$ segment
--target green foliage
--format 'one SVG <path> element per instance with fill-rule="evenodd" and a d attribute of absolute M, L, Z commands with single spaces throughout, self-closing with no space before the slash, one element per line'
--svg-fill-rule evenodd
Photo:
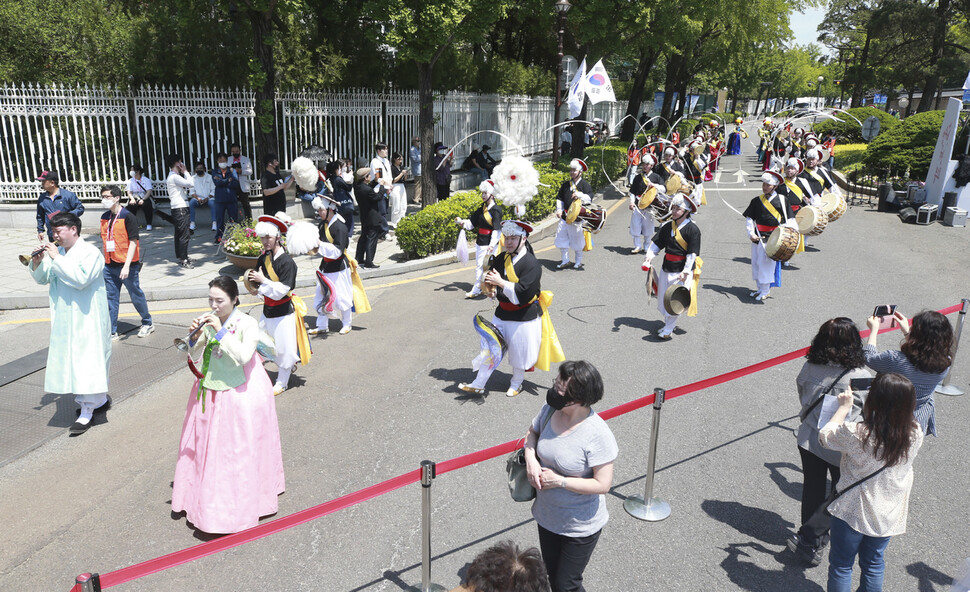
<path fill-rule="evenodd" d="M 835 168 L 843 172 L 847 172 L 859 168 L 863 161 L 864 155 L 867 149 L 868 145 L 863 143 L 853 144 L 841 144 L 837 143 L 835 147 Z"/>
<path fill-rule="evenodd" d="M 919 113 L 908 117 L 898 125 L 886 132 L 882 132 L 870 143 L 863 160 L 867 167 L 878 170 L 889 170 L 890 175 L 903 175 L 908 169 L 912 178 L 924 178 L 929 169 L 944 115 L 944 110 Z"/>
<path fill-rule="evenodd" d="M 413 215 L 407 216 L 399 222 L 396 232 L 399 243 L 407 258 L 419 258 L 454 249 L 457 242 L 459 229 L 455 223 L 455 218 L 467 218 L 470 212 L 482 203 L 478 190 L 458 191 L 447 199 L 426 207 Z M 584 159 L 590 168 L 584 176 L 593 188 L 603 187 L 623 174 L 626 164 L 626 148 L 615 141 L 602 145 L 587 148 Z M 556 169 L 548 162 L 535 163 L 535 167 L 540 175 L 539 193 L 526 205 L 525 221 L 536 222 L 543 220 L 554 211 L 556 196 L 562 183 L 568 179 L 568 160 L 564 160 Z M 515 219 L 514 207 L 503 207 L 503 219 Z"/>
<path fill-rule="evenodd" d="M 816 134 L 821 138 L 823 134 L 833 132 L 839 141 L 855 143 L 865 142 L 861 134 L 861 126 L 856 120 L 842 113 L 836 112 L 835 116 L 844 121 L 840 122 L 828 119 L 816 123 L 812 127 Z M 869 116 L 876 116 L 880 122 L 880 136 L 895 127 L 900 123 L 898 119 L 879 109 L 872 107 L 860 107 L 846 110 L 857 119 L 863 123 Z"/>
<path fill-rule="evenodd" d="M 224 252 L 244 256 L 259 256 L 263 250 L 262 244 L 254 229 L 255 222 L 249 218 L 238 223 L 233 222 L 226 225 L 223 236 L 223 241 L 221 244 L 221 248 Z"/>

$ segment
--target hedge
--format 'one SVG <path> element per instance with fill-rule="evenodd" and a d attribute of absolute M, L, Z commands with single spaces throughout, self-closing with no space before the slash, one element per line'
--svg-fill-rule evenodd
<path fill-rule="evenodd" d="M 456 217 L 467 218 L 470 212 L 481 204 L 480 193 L 476 190 L 467 190 L 454 193 L 447 199 L 431 205 L 399 221 L 396 231 L 398 244 L 408 259 L 420 258 L 455 249 L 460 228 L 454 222 Z M 622 177 L 626 168 L 626 145 L 614 140 L 605 144 L 586 148 L 584 159 L 590 168 L 584 177 L 594 189 L 610 184 L 607 175 L 614 181 Z M 557 169 L 547 161 L 534 164 L 540 175 L 539 193 L 527 205 L 524 220 L 531 222 L 541 221 L 554 211 L 556 196 L 561 185 L 568 177 L 568 158 L 562 158 Z M 514 207 L 503 207 L 503 219 L 514 218 Z"/>
<path fill-rule="evenodd" d="M 888 170 L 891 175 L 903 175 L 908 169 L 911 178 L 922 178 L 927 174 L 943 120 L 944 110 L 921 112 L 910 116 L 898 125 L 885 132 L 881 132 L 869 145 L 863 158 L 865 165 L 871 169 Z"/>
<path fill-rule="evenodd" d="M 862 165 L 864 154 L 867 148 L 867 144 L 841 144 L 837 143 L 835 147 L 835 168 L 845 173 L 858 168 Z"/>
<path fill-rule="evenodd" d="M 811 127 L 820 138 L 826 133 L 834 133 L 839 141 L 847 143 L 858 143 L 865 142 L 862 136 L 860 123 L 843 113 L 836 112 L 832 114 L 844 121 L 840 122 L 829 119 L 818 122 Z M 859 107 L 846 110 L 862 123 L 870 116 L 876 116 L 880 122 L 880 135 L 889 131 L 899 125 L 900 121 L 886 112 L 873 107 Z"/>

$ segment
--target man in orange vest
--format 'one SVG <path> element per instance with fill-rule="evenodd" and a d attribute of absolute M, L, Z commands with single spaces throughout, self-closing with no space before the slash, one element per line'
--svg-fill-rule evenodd
<path fill-rule="evenodd" d="M 101 187 L 101 195 L 102 205 L 108 210 L 101 216 L 100 229 L 102 244 L 102 251 L 105 258 L 105 270 L 104 275 L 110 319 L 112 340 L 118 340 L 119 336 L 117 328 L 121 285 L 127 288 L 133 305 L 141 317 L 141 327 L 136 335 L 141 339 L 155 331 L 145 295 L 139 285 L 140 258 L 138 226 L 135 216 L 121 205 L 121 198 L 124 194 L 120 188 L 114 185 Z"/>

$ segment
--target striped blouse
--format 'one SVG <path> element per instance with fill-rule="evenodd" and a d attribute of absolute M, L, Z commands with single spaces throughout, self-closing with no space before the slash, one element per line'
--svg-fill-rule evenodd
<path fill-rule="evenodd" d="M 916 401 L 915 418 L 925 433 L 937 436 L 935 417 L 934 391 L 946 375 L 947 369 L 939 373 L 930 373 L 919 370 L 911 363 L 904 353 L 898 350 L 889 350 L 879 353 L 873 345 L 866 344 L 863 349 L 867 366 L 877 372 L 892 372 L 901 374 L 910 380 L 915 387 Z"/>

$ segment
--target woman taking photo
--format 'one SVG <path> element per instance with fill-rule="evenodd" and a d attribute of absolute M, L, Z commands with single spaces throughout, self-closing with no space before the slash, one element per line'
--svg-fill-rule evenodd
<path fill-rule="evenodd" d="M 842 392 L 838 397 L 839 409 L 820 431 L 819 440 L 825 448 L 841 453 L 842 494 L 828 507 L 831 514 L 831 546 L 827 592 L 850 592 L 852 583 L 852 567 L 857 555 L 861 571 L 859 592 L 878 592 L 882 590 L 885 565 L 884 554 L 891 537 L 905 532 L 909 498 L 913 482 L 913 462 L 923 439 L 923 431 L 913 417 L 916 402 L 914 385 L 902 375 L 894 373 L 878 373 L 863 407 L 862 422 L 848 423 L 844 422 L 854 405 L 851 391 Z"/>
<path fill-rule="evenodd" d="M 894 312 L 893 317 L 899 324 L 904 337 L 899 350 L 889 350 L 881 353 L 877 352 L 877 334 L 881 318 L 873 316 L 868 318 L 867 324 L 871 332 L 864 350 L 867 366 L 877 372 L 896 372 L 906 377 L 914 386 L 916 394 L 915 417 L 924 433 L 936 436 L 934 393 L 936 386 L 943 380 L 951 363 L 950 355 L 953 341 L 953 330 L 947 318 L 936 311 L 923 311 L 914 316 L 911 322 L 899 312 Z"/>
<path fill-rule="evenodd" d="M 403 165 L 403 156 L 399 153 L 395 152 L 392 156 L 391 165 L 392 180 L 392 185 L 389 196 L 390 202 L 390 216 L 389 223 L 391 227 L 395 229 L 399 221 L 405 216 L 407 208 L 407 195 L 404 183 L 410 171 Z"/>
<path fill-rule="evenodd" d="M 186 511 L 186 520 L 199 530 L 208 533 L 233 533 L 255 526 L 261 517 L 277 513 L 277 496 L 285 490 L 279 431 L 272 384 L 262 365 L 262 359 L 256 353 L 259 331 L 256 319 L 238 311 L 238 286 L 232 278 L 221 274 L 209 283 L 209 305 L 212 312 L 193 320 L 189 328 L 190 366 L 197 377 L 188 401 L 180 443 L 172 496 L 172 509 L 175 513 Z"/>
<path fill-rule="evenodd" d="M 811 566 L 819 565 L 829 538 L 827 530 L 820 533 L 809 524 L 809 520 L 827 496 L 827 476 L 831 475 L 832 486 L 839 482 L 841 454 L 821 447 L 818 440 L 820 416 L 825 395 L 835 396 L 848 389 L 851 378 L 870 378 L 869 372 L 864 369 L 865 361 L 861 339 L 857 328 L 850 318 L 840 317 L 826 321 L 813 339 L 804 364 L 796 380 L 801 409 L 799 415 L 801 422 L 796 435 L 803 473 L 803 485 L 801 499 L 801 526 L 797 534 L 792 535 L 787 542 L 788 549 Z M 857 421 L 864 401 L 859 395 L 866 395 L 867 391 L 856 393 L 855 403 L 849 414 L 849 421 Z"/>
<path fill-rule="evenodd" d="M 590 407 L 603 397 L 604 388 L 599 372 L 587 361 L 567 361 L 560 365 L 557 379 L 546 395 L 546 404 L 534 419 L 526 437 L 525 448 L 526 468 L 530 483 L 538 490 L 532 513 L 538 525 L 541 554 L 548 571 L 552 592 L 583 591 L 583 573 L 608 517 L 604 494 L 609 491 L 613 478 L 613 463 L 618 453 L 615 438 L 605 422 Z"/>

